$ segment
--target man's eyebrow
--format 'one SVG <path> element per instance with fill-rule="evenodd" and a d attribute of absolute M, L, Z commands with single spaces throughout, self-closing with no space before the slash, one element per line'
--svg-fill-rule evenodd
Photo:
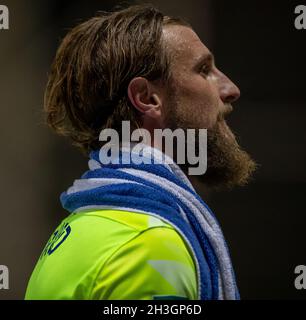
<path fill-rule="evenodd" d="M 203 54 L 197 59 L 195 63 L 195 67 L 199 67 L 203 65 L 205 63 L 210 62 L 214 62 L 215 59 L 213 54 L 211 53 L 206 53 L 204 54 Z"/>

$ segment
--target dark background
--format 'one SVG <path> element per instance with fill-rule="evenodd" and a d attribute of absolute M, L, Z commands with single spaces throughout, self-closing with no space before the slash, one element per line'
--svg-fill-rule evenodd
<path fill-rule="evenodd" d="M 220 221 L 230 248 L 242 299 L 306 299 L 305 290 L 296 290 L 294 286 L 294 270 L 297 265 L 306 264 L 306 243 L 305 239 L 306 219 L 305 205 L 306 185 L 306 136 L 305 131 L 306 109 L 305 84 L 306 30 L 296 30 L 294 26 L 294 7 L 304 1 L 237 1 L 215 0 L 163 1 L 151 1 L 167 14 L 184 16 L 192 24 L 204 43 L 212 50 L 216 57 L 217 66 L 241 88 L 241 98 L 234 106 L 234 111 L 228 120 L 241 143 L 260 165 L 252 183 L 243 188 L 208 195 L 199 190 L 204 199 L 214 211 Z M 43 124 L 42 110 L 43 94 L 49 68 L 60 40 L 70 28 L 79 22 L 94 15 L 97 10 L 111 9 L 119 1 L 28 1 L 13 0 L 0 2 L 10 8 L 10 30 L 0 30 L 0 103 L 1 171 L 0 264 L 7 265 L 10 271 L 10 290 L 0 290 L 0 299 L 22 299 L 31 273 L 42 248 L 54 229 L 67 213 L 60 207 L 59 196 L 86 168 L 87 161 L 63 139 L 56 136 Z"/>

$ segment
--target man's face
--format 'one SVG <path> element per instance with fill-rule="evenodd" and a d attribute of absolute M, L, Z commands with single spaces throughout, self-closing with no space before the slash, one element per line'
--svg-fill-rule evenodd
<path fill-rule="evenodd" d="M 179 128 L 185 129 L 190 128 L 198 129 L 203 128 L 208 129 L 207 147 L 208 151 L 208 168 L 201 180 L 212 187 L 244 185 L 255 168 L 255 164 L 246 152 L 242 150 L 238 144 L 234 135 L 226 123 L 224 117 L 233 110 L 231 104 L 241 96 L 238 87 L 215 66 L 214 59 L 208 48 L 204 45 L 193 30 L 184 26 L 173 25 L 164 27 L 163 34 L 166 46 L 171 56 L 171 78 L 167 93 L 166 105 L 164 105 L 164 126 L 172 129 Z"/>

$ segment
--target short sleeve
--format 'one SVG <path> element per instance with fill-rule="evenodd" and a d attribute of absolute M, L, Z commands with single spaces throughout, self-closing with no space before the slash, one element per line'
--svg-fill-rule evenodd
<path fill-rule="evenodd" d="M 174 229 L 166 227 L 154 227 L 141 232 L 131 240 L 120 246 L 107 260 L 101 268 L 96 278 L 92 292 L 92 299 L 107 300 L 132 300 L 185 299 L 193 300 L 197 299 L 197 283 L 196 272 L 193 260 L 190 255 L 182 238 Z"/>

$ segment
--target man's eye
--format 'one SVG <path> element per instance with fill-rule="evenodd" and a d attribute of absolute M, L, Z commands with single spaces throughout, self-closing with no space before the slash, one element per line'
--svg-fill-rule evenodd
<path fill-rule="evenodd" d="M 202 73 L 206 75 L 208 75 L 210 71 L 210 67 L 208 65 L 204 65 L 203 67 L 202 65 L 201 72 Z"/>

